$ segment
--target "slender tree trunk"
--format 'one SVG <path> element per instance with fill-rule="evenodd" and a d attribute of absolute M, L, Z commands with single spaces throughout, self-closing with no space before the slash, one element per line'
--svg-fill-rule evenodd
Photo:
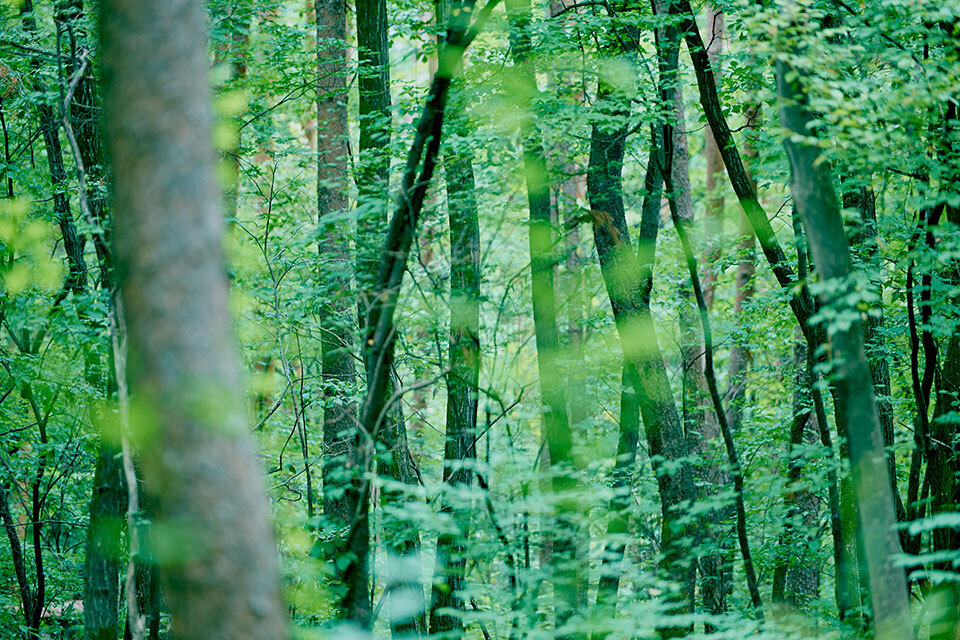
<path fill-rule="evenodd" d="M 452 12 L 445 43 L 440 52 L 438 66 L 408 155 L 396 211 L 391 219 L 378 270 L 368 319 L 365 364 L 367 375 L 367 391 L 361 408 L 358 440 L 362 471 L 368 471 L 372 462 L 371 444 L 377 441 L 378 433 L 385 424 L 391 403 L 398 401 L 396 394 L 389 394 L 395 334 L 394 314 L 410 251 L 428 187 L 438 160 L 447 95 L 453 75 L 467 47 L 489 16 L 495 4 L 488 4 L 479 12 L 472 28 L 468 29 L 468 22 L 474 14 L 472 2 L 455 7 L 460 11 Z M 344 607 L 349 610 L 355 603 L 368 600 L 365 566 L 369 547 L 369 502 L 371 491 L 369 478 L 356 473 L 348 488 L 348 499 L 358 506 L 353 516 L 347 540 L 347 548 L 352 556 L 342 575 L 345 588 Z"/>
<path fill-rule="evenodd" d="M 457 490 L 468 489 L 473 483 L 473 465 L 476 461 L 477 411 L 480 362 L 479 321 L 480 293 L 480 237 L 473 168 L 469 152 L 454 150 L 445 155 L 445 166 L 451 257 L 449 364 L 450 371 L 447 377 L 447 412 L 443 480 L 452 491 L 444 499 L 442 510 L 452 516 L 457 528 L 457 533 L 440 535 L 437 542 L 437 568 L 433 583 L 429 634 L 451 632 L 463 633 L 462 619 L 457 614 L 443 613 L 439 609 L 466 610 L 461 594 L 465 587 L 466 557 L 469 538 L 470 509 L 465 495 L 457 495 Z"/>
<path fill-rule="evenodd" d="M 90 523 L 87 534 L 86 559 L 84 570 L 84 631 L 86 640 L 116 640 L 119 621 L 119 585 L 122 530 L 126 527 L 123 518 L 127 504 L 127 496 L 119 448 L 109 440 L 105 433 L 100 446 L 94 476 L 92 497 L 90 503 Z"/>
<path fill-rule="evenodd" d="M 894 566 L 892 559 L 900 550 L 895 527 L 896 519 L 880 425 L 874 400 L 869 368 L 866 361 L 860 318 L 855 316 L 849 326 L 831 327 L 830 344 L 838 410 L 846 417 L 851 466 L 856 492 L 868 566 L 876 635 L 879 640 L 912 637 L 905 577 L 902 568 Z M 803 220 L 818 272 L 823 280 L 836 282 L 844 292 L 850 285 L 853 270 L 839 206 L 833 187 L 829 164 L 821 160 L 819 148 L 788 137 L 785 143 L 791 168 L 791 190 L 795 206 Z M 785 128 L 794 135 L 810 136 L 810 119 L 797 71 L 780 60 L 777 67 L 778 92 L 785 102 L 780 113 Z M 826 295 L 823 304 L 837 305 L 843 296 Z"/>
<path fill-rule="evenodd" d="M 321 312 L 322 374 L 324 385 L 323 434 L 325 452 L 323 463 L 323 513 L 327 527 L 341 531 L 331 550 L 335 567 L 345 551 L 345 536 L 358 505 L 350 502 L 345 486 L 349 484 L 351 475 L 359 472 L 356 445 L 357 406 L 351 399 L 357 378 L 353 354 L 355 339 L 353 316 L 356 305 L 351 284 L 349 230 L 343 222 L 329 222 L 347 211 L 349 205 L 347 185 L 348 137 L 347 114 L 346 5 L 344 0 L 315 0 L 316 41 L 325 45 L 317 50 L 318 81 L 317 92 L 317 207 L 322 239 L 318 245 L 321 262 L 320 276 L 327 287 Z M 352 610 L 339 609 L 341 616 L 363 626 L 369 615 L 369 602 L 360 600 Z M 362 580 L 366 582 L 365 565 Z"/>
<path fill-rule="evenodd" d="M 5 529 L 10 547 L 11 557 L 17 582 L 22 613 L 25 625 L 28 630 L 33 630 L 33 613 L 36 601 L 33 589 L 27 574 L 27 564 L 21 541 L 16 530 L 17 524 L 14 520 L 10 507 L 10 502 L 6 482 L 1 482 L 0 487 L 0 518 Z"/>
<path fill-rule="evenodd" d="M 59 118 L 54 108 L 42 100 L 37 106 L 42 134 L 47 152 L 47 161 L 53 196 L 53 209 L 60 228 L 69 267 L 69 275 L 66 282 L 66 290 L 78 294 L 85 288 L 87 271 L 87 267 L 84 256 L 85 237 L 77 233 L 69 202 L 66 186 L 67 179 L 59 136 Z M 36 24 L 33 12 L 32 0 L 24 0 L 21 9 L 25 32 L 36 34 Z M 42 82 L 39 70 L 40 62 L 38 58 L 32 56 L 31 63 L 33 70 L 33 89 L 41 95 L 46 94 L 46 87 Z"/>
<path fill-rule="evenodd" d="M 223 223 L 214 168 L 205 20 L 201 5 L 187 0 L 172 0 L 148 5 L 128 0 L 105 0 L 101 10 L 108 143 L 114 165 L 116 246 L 131 350 L 130 378 L 142 412 L 135 428 L 141 447 L 146 485 L 156 500 L 155 528 L 167 550 L 159 560 L 176 636 L 182 640 L 230 638 L 273 639 L 286 637 L 286 617 L 280 594 L 276 552 L 263 484 L 243 414 L 238 360 L 233 347 L 221 246 Z"/>
<path fill-rule="evenodd" d="M 736 519 L 736 529 L 748 588 L 755 615 L 761 622 L 764 618 L 763 605 L 749 544 L 744 499 L 744 478 L 730 427 L 726 420 L 726 412 L 723 406 L 717 383 L 713 361 L 713 349 L 711 328 L 708 311 L 700 282 L 697 261 L 686 231 L 684 222 L 680 215 L 680 208 L 674 200 L 676 192 L 671 179 L 666 185 L 672 218 L 683 248 L 700 316 L 703 334 L 705 366 L 704 371 L 715 414 L 720 426 L 734 483 Z M 665 138 L 670 134 L 668 125 L 665 132 Z M 672 175 L 671 171 L 663 170 L 664 175 Z"/>
<path fill-rule="evenodd" d="M 392 135 L 388 27 L 389 21 L 386 0 L 360 0 L 356 5 L 358 60 L 361 69 L 358 76 L 360 129 L 359 150 L 356 272 L 362 348 L 366 349 L 370 342 L 369 316 L 376 301 L 372 298 L 380 260 L 380 251 L 387 228 L 387 215 L 390 204 L 390 145 Z M 419 482 L 409 449 L 402 406 L 398 401 L 391 408 L 391 414 L 378 439 L 386 452 L 378 458 L 377 467 L 379 476 L 413 486 Z M 419 535 L 405 522 L 387 523 L 385 536 L 392 557 L 391 566 L 406 567 L 417 561 L 420 546 Z M 388 576 L 388 595 L 401 601 L 413 597 L 423 602 L 421 578 L 411 579 L 410 570 L 403 569 L 395 575 Z M 395 636 L 416 633 L 418 624 L 422 625 L 422 617 L 400 614 L 407 606 L 391 607 L 390 625 Z M 399 507 L 407 498 L 402 490 L 385 488 L 381 495 L 381 502 Z M 400 386 L 399 379 L 391 372 L 390 395 Z"/>
<path fill-rule="evenodd" d="M 774 567 L 771 599 L 775 605 L 790 605 L 798 610 L 809 601 L 816 598 L 819 587 L 819 569 L 815 555 L 811 559 L 809 550 L 813 546 L 810 532 L 818 528 L 816 498 L 806 486 L 796 486 L 803 483 L 803 468 L 805 461 L 802 446 L 818 442 L 813 406 L 810 395 L 811 380 L 807 368 L 808 358 L 806 344 L 801 337 L 794 345 L 794 356 L 795 384 L 793 398 L 793 420 L 791 426 L 787 478 L 789 484 L 784 495 L 787 511 L 779 541 L 779 547 Z"/>
<path fill-rule="evenodd" d="M 927 473 L 930 490 L 932 513 L 955 512 L 960 504 L 960 445 L 957 435 L 956 419 L 949 416 L 953 412 L 960 412 L 960 334 L 955 329 L 947 344 L 943 359 L 937 372 L 936 387 L 936 403 L 931 424 L 931 435 Z M 930 640 L 954 640 L 960 618 L 960 588 L 955 582 L 945 581 L 935 587 L 931 597 L 932 620 L 930 628 Z M 958 98 L 953 97 L 947 100 L 944 117 L 940 155 L 954 179 L 946 189 L 956 190 L 956 177 L 959 172 L 955 158 L 960 142 L 956 125 L 958 114 Z M 950 552 L 960 548 L 960 533 L 954 528 L 938 528 L 933 531 L 933 552 Z M 954 287 L 960 287 L 960 264 L 955 260 L 946 267 L 945 279 Z M 960 227 L 960 208 L 948 204 L 945 208 L 949 223 Z M 944 571 L 952 571 L 951 562 L 936 563 L 935 568 Z M 950 25 L 940 24 L 945 34 L 951 34 Z"/>
<path fill-rule="evenodd" d="M 116 638 L 119 621 L 119 582 L 125 512 L 127 507 L 127 490 L 123 472 L 118 432 L 109 428 L 103 416 L 92 415 L 93 422 L 100 424 L 102 432 L 95 466 L 92 496 L 90 502 L 84 575 L 84 633 L 87 640 L 107 640 Z M 107 168 L 104 156 L 101 129 L 101 106 L 94 79 L 94 70 L 86 66 L 78 79 L 72 99 L 64 116 L 68 118 L 75 136 L 74 160 L 86 190 L 81 196 L 93 221 L 101 225 L 92 235 L 98 259 L 101 289 L 110 297 L 115 295 L 112 252 L 108 230 Z M 90 44 L 81 26 L 83 9 L 81 0 L 68 0 L 58 4 L 56 17 L 58 30 L 68 31 L 76 48 Z M 115 398 L 117 387 L 112 358 L 104 371 L 100 371 L 99 354 L 89 353 L 86 357 L 85 374 L 92 387 L 101 385 L 101 377 L 105 377 L 107 398 Z M 79 53 L 75 50 L 71 53 L 76 58 Z"/>
<path fill-rule="evenodd" d="M 558 628 L 586 604 L 579 601 L 580 564 L 577 552 L 582 532 L 574 521 L 576 507 L 570 494 L 576 486 L 572 436 L 569 422 L 567 393 L 560 371 L 561 358 L 555 294 L 556 233 L 551 220 L 550 193 L 542 137 L 536 126 L 532 112 L 538 92 L 534 69 L 529 59 L 532 47 L 530 34 L 531 8 L 528 0 L 506 0 L 505 4 L 510 22 L 510 42 L 524 113 L 520 123 L 523 169 L 526 185 L 530 217 L 529 242 L 531 265 L 531 290 L 546 441 L 550 456 L 551 487 L 556 501 L 558 527 L 552 540 L 552 576 L 556 596 L 555 613 Z"/>
<path fill-rule="evenodd" d="M 882 430 L 884 445 L 887 449 L 887 462 L 891 483 L 891 490 L 895 498 L 898 521 L 906 520 L 906 511 L 898 489 L 896 461 L 892 448 L 895 444 L 891 381 L 884 337 L 885 323 L 882 304 L 876 304 L 876 314 L 869 314 L 863 328 L 866 349 L 876 397 L 877 408 Z M 857 233 L 851 238 L 852 248 L 860 248 L 872 271 L 878 272 L 881 266 L 880 261 L 875 196 L 871 187 L 854 185 L 844 190 L 842 198 L 844 208 L 855 209 L 860 213 L 861 223 Z M 882 302 L 883 293 L 882 283 L 878 277 L 875 284 L 877 294 Z"/>
<path fill-rule="evenodd" d="M 704 132 L 704 144 L 703 153 L 706 163 L 706 180 L 705 186 L 706 194 L 704 227 L 707 232 L 707 250 L 704 262 L 708 267 L 716 263 L 722 254 L 718 243 L 722 234 L 725 201 L 722 188 L 723 161 L 714 136 L 709 126 Z M 723 49 L 725 35 L 724 30 L 724 15 L 721 9 L 711 4 L 705 7 L 707 42 L 707 54 L 713 69 L 719 78 L 721 66 L 720 59 Z M 709 267 L 704 273 L 702 278 L 705 300 L 709 309 L 712 307 L 716 282 L 716 274 Z"/>

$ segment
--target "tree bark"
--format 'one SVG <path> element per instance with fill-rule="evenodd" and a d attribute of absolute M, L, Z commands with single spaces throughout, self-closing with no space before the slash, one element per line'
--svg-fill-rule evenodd
<path fill-rule="evenodd" d="M 116 249 L 131 350 L 129 371 L 134 394 L 141 406 L 134 432 L 141 448 L 146 487 L 155 498 L 155 530 L 159 563 L 177 637 L 184 640 L 229 638 L 272 639 L 286 637 L 286 617 L 279 590 L 278 571 L 267 502 L 253 447 L 247 435 L 237 360 L 232 340 L 221 245 L 223 223 L 214 168 L 204 11 L 199 4 L 182 0 L 147 5 L 129 0 L 106 0 L 101 10 L 108 143 L 114 168 Z"/>

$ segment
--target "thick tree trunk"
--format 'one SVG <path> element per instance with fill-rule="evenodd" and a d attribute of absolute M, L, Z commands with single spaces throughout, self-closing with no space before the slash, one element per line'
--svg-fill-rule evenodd
<path fill-rule="evenodd" d="M 881 430 L 874 400 L 869 368 L 866 361 L 860 317 L 858 313 L 849 324 L 830 328 L 831 357 L 838 409 L 846 418 L 851 463 L 868 567 L 876 637 L 882 640 L 912 637 L 904 569 L 893 565 L 893 557 L 900 552 L 896 529 L 896 520 Z M 788 137 L 785 142 L 791 169 L 791 190 L 796 208 L 802 218 L 821 280 L 836 282 L 843 292 L 849 287 L 853 272 L 850 254 L 828 163 L 822 161 L 818 147 Z M 781 60 L 777 69 L 778 92 L 785 102 L 781 112 L 782 125 L 793 135 L 810 136 L 810 116 L 805 107 L 805 98 L 797 71 Z M 824 305 L 841 304 L 842 295 L 825 295 Z"/>
<path fill-rule="evenodd" d="M 116 249 L 131 350 L 130 379 L 141 410 L 134 428 L 141 446 L 145 483 L 155 499 L 155 532 L 165 552 L 158 558 L 176 634 L 180 640 L 242 638 L 272 640 L 286 636 L 286 614 L 280 597 L 278 569 L 267 502 L 254 450 L 247 436 L 237 358 L 234 353 L 221 245 L 223 224 L 214 169 L 204 11 L 199 3 L 175 0 L 146 5 L 128 0 L 106 0 L 101 9 L 108 143 L 114 165 Z"/>

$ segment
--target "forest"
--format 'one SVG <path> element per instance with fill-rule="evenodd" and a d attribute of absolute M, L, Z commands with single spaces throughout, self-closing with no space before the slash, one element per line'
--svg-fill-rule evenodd
<path fill-rule="evenodd" d="M 688 638 L 960 640 L 960 0 L 1 0 L 0 22 L 0 640 L 364 640 L 624 640 Z"/>

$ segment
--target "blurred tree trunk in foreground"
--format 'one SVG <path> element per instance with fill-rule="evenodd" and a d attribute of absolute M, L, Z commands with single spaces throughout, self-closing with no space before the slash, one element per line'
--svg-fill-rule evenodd
<path fill-rule="evenodd" d="M 108 144 L 115 171 L 115 233 L 120 282 L 130 337 L 130 380 L 136 405 L 134 430 L 142 455 L 146 487 L 155 498 L 154 543 L 178 639 L 274 639 L 286 637 L 286 624 L 267 502 L 244 416 L 238 360 L 234 352 L 221 243 L 223 224 L 214 169 L 205 20 L 202 5 L 186 0 L 147 4 L 129 0 L 106 0 L 101 9 Z"/>

